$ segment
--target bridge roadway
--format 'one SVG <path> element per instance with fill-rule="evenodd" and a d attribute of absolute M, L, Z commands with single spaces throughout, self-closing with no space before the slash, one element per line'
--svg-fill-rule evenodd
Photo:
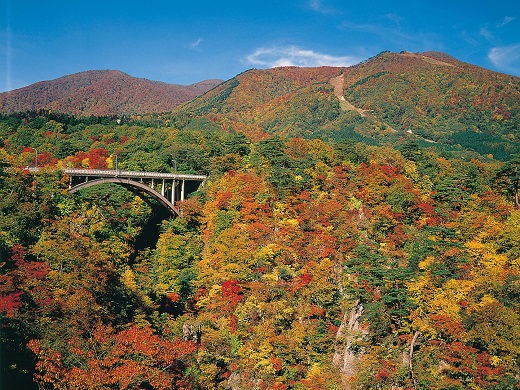
<path fill-rule="evenodd" d="M 88 187 L 105 183 L 115 183 L 123 186 L 131 190 L 135 190 L 146 193 L 156 199 L 174 215 L 180 213 L 175 203 L 185 200 L 186 196 L 195 191 L 206 181 L 208 176 L 177 173 L 145 172 L 118 170 L 83 169 L 67 168 L 61 169 L 69 178 L 69 191 L 73 193 Z M 39 168 L 29 168 L 29 172 L 37 172 Z"/>

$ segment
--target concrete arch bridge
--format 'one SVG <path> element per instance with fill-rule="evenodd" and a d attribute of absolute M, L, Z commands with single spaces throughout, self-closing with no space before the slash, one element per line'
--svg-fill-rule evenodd
<path fill-rule="evenodd" d="M 176 205 L 177 202 L 182 201 L 191 193 L 196 192 L 205 182 L 208 176 L 202 175 L 197 175 L 173 173 L 147 172 L 116 170 L 82 169 L 71 169 L 67 168 L 62 170 L 69 178 L 69 191 L 73 193 L 85 188 L 106 183 L 113 183 L 118 184 L 133 191 L 145 193 L 158 201 L 161 205 L 165 207 L 174 215 L 180 215 L 179 211 Z M 31 168 L 31 171 L 38 169 Z"/>

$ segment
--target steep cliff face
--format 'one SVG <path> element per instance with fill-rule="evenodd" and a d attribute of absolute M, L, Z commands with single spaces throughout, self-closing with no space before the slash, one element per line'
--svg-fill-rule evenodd
<path fill-rule="evenodd" d="M 366 332 L 360 326 L 360 319 L 363 313 L 363 307 L 359 300 L 352 305 L 351 311 L 346 311 L 336 335 L 338 343 L 333 358 L 333 364 L 342 374 L 345 380 L 345 390 L 351 390 L 350 380 L 357 374 L 357 365 L 362 355 L 362 351 L 356 348 L 356 341 L 360 340 Z"/>

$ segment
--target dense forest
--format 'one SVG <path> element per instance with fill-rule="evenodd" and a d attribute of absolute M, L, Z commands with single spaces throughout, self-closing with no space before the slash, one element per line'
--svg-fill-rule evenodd
<path fill-rule="evenodd" d="M 244 72 L 169 112 L 98 116 L 69 114 L 47 109 L 1 114 L 0 119 L 0 383 L 1 389 L 180 389 L 207 390 L 482 389 L 511 390 L 520 388 L 520 148 L 518 142 L 520 119 L 520 79 L 475 67 L 439 53 L 411 54 L 383 53 L 351 68 L 282 68 Z M 71 195 L 63 168 L 115 169 L 116 160 L 120 170 L 206 174 L 209 179 L 179 207 L 180 215 L 173 218 L 157 201 L 112 183 L 89 187 Z"/>
<path fill-rule="evenodd" d="M 1 388 L 80 389 L 516 389 L 520 384 L 520 211 L 518 204 L 520 158 L 513 155 L 505 164 L 485 155 L 408 139 L 396 146 L 366 144 L 348 139 L 307 139 L 291 135 L 250 138 L 233 129 L 223 130 L 203 121 L 177 128 L 171 118 L 134 118 L 118 123 L 107 118 L 79 118 L 45 112 L 5 115 L 0 120 L 0 259 Z M 178 172 L 209 174 L 208 183 L 181 205 L 182 216 L 170 218 L 150 199 L 144 199 L 116 185 L 97 186 L 69 195 L 66 179 L 58 167 L 113 168 L 116 153 L 121 169 L 172 172 L 176 162 Z M 37 165 L 40 171 L 32 173 L 25 168 Z"/>

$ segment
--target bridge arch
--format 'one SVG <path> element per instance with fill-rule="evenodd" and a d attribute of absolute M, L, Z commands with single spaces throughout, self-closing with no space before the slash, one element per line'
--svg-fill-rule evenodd
<path fill-rule="evenodd" d="M 92 186 L 108 183 L 113 183 L 118 184 L 130 190 L 137 189 L 149 195 L 156 200 L 175 216 L 180 215 L 179 210 L 166 198 L 158 192 L 152 188 L 140 182 L 128 179 L 114 178 L 106 177 L 102 177 L 104 178 L 95 179 L 80 183 L 70 188 L 68 192 L 73 193 Z"/>

